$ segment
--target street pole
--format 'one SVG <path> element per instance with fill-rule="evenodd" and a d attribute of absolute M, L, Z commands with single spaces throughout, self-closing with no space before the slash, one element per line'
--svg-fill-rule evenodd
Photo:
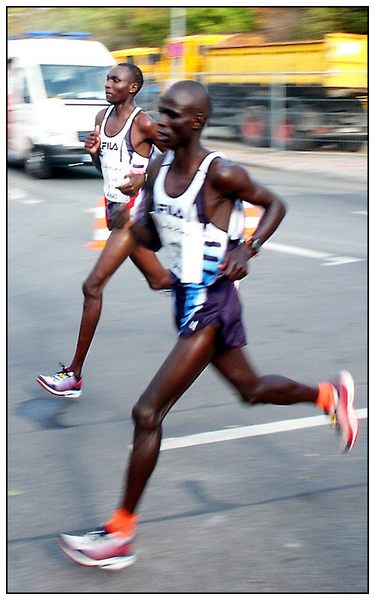
<path fill-rule="evenodd" d="M 184 37 L 186 34 L 186 8 L 179 8 L 175 7 L 170 9 L 170 38 L 172 39 Z M 180 79 L 184 79 L 185 75 L 184 64 L 184 45 L 176 43 L 174 46 L 174 51 L 172 59 L 171 82 L 172 83 Z"/>

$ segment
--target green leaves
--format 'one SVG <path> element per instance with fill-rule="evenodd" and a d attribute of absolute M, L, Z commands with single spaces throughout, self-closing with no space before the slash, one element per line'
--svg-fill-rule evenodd
<path fill-rule="evenodd" d="M 60 31 L 87 31 L 92 33 L 92 38 L 101 41 L 111 50 L 140 46 L 162 46 L 165 39 L 170 34 L 171 16 L 171 9 L 162 7 L 99 7 L 55 7 L 39 8 L 25 6 L 21 8 L 8 8 L 8 35 L 16 35 L 31 29 L 43 29 L 56 30 L 56 22 Z M 273 22 L 272 11 L 284 9 L 287 16 L 288 7 L 275 9 L 271 8 L 262 9 L 245 7 L 195 7 L 186 9 L 186 34 L 218 33 L 223 34 L 250 32 L 267 34 L 266 22 Z M 333 32 L 358 33 L 366 34 L 368 30 L 368 7 L 300 7 L 300 18 L 294 22 L 293 39 L 313 39 L 321 37 L 326 33 Z M 282 42 L 291 39 L 289 21 L 288 29 L 283 31 L 283 23 L 281 19 L 278 23 L 277 39 Z"/>

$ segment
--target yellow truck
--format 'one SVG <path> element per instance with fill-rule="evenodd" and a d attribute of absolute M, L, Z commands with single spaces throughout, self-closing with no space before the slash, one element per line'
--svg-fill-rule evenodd
<path fill-rule="evenodd" d="M 180 37 L 166 38 L 162 47 L 141 47 L 127 48 L 113 51 L 112 54 L 117 63 L 124 62 L 129 62 L 135 64 L 140 67 L 144 74 L 156 79 L 161 84 L 167 84 L 174 78 L 184 79 L 195 77 L 195 75 L 203 70 L 204 53 L 210 45 L 219 43 L 231 36 L 220 34 L 199 34 Z"/>
<path fill-rule="evenodd" d="M 112 55 L 116 62 L 129 62 L 140 67 L 144 75 L 145 84 L 137 96 L 137 102 L 154 117 L 157 113 L 158 99 L 163 90 L 174 81 L 181 79 L 195 79 L 204 68 L 205 51 L 210 45 L 218 43 L 231 36 L 220 34 L 198 34 L 180 37 L 167 38 L 164 42 L 162 47 L 130 47 L 112 51 Z"/>
<path fill-rule="evenodd" d="M 309 149 L 332 142 L 338 143 L 341 149 L 353 151 L 359 149 L 367 136 L 367 120 L 365 108 L 367 95 L 367 35 L 334 33 L 328 34 L 321 40 L 274 43 L 246 43 L 246 35 L 235 35 L 218 44 L 205 48 L 204 71 L 200 76 L 209 89 L 214 108 L 211 124 L 216 129 L 224 125 L 231 128 L 248 144 L 262 146 L 271 145 L 275 147 L 289 149 Z"/>
<path fill-rule="evenodd" d="M 166 39 L 161 50 L 161 59 L 158 68 L 161 79 L 165 81 L 179 79 L 188 79 L 195 78 L 197 74 L 205 70 L 205 53 L 208 48 L 215 44 L 221 43 L 231 36 L 220 34 L 199 34 Z"/>
<path fill-rule="evenodd" d="M 159 65 L 161 57 L 160 52 L 161 52 L 159 47 L 135 47 L 131 48 L 127 48 L 120 50 L 113 51 L 111 56 L 116 60 L 117 64 L 122 63 L 127 63 L 136 64 L 142 71 L 144 75 L 152 75 L 154 71 L 155 65 Z"/>
<path fill-rule="evenodd" d="M 342 150 L 354 151 L 359 149 L 367 138 L 367 35 L 332 33 L 319 40 L 276 43 L 264 43 L 261 37 L 248 34 L 226 35 L 196 35 L 166 39 L 162 48 L 126 49 L 111 53 L 118 62 L 125 58 L 139 65 L 146 75 L 146 84 L 138 100 L 146 109 L 152 111 L 156 109 L 158 96 L 167 84 L 178 79 L 198 79 L 208 87 L 213 106 L 208 130 L 219 136 L 240 139 L 249 145 L 298 150 L 306 150 L 330 143 L 337 143 Z"/>

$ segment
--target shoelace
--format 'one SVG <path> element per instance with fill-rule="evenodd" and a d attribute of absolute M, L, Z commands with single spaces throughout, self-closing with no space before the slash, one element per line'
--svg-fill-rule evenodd
<path fill-rule="evenodd" d="M 61 365 L 62 370 L 56 373 L 54 377 L 57 380 L 71 377 L 71 375 L 68 371 L 63 363 L 59 362 L 60 367 Z"/>
<path fill-rule="evenodd" d="M 108 534 L 108 532 L 104 529 L 98 529 L 100 530 L 96 530 L 88 532 L 85 535 L 84 533 L 84 537 L 91 537 L 89 538 L 96 537 L 102 537 Z"/>
<path fill-rule="evenodd" d="M 87 540 L 95 541 L 93 542 L 97 543 L 107 543 L 109 538 L 117 537 L 105 529 L 100 529 L 85 533 L 82 537 Z M 120 547 L 124 546 L 126 548 L 131 548 L 137 535 L 134 535 L 130 538 L 126 538 L 122 544 L 119 537 Z"/>
<path fill-rule="evenodd" d="M 338 427 L 337 417 L 336 412 L 331 412 L 329 416 L 330 420 L 330 425 L 333 427 Z"/>
<path fill-rule="evenodd" d="M 338 394 L 338 390 L 336 386 L 335 385 L 333 386 L 334 390 L 335 401 L 335 405 L 334 409 L 329 412 L 330 426 L 339 429 L 339 425 L 337 419 L 337 414 Z"/>

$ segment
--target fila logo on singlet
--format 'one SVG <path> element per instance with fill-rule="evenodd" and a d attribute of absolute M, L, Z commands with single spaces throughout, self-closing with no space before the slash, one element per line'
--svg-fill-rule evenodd
<path fill-rule="evenodd" d="M 116 151 L 118 150 L 118 146 L 116 142 L 110 142 L 104 141 L 102 142 L 101 143 L 101 149 L 113 150 Z"/>
<path fill-rule="evenodd" d="M 184 217 L 183 211 L 180 208 L 174 209 L 174 207 L 167 204 L 165 204 L 159 203 L 156 207 L 156 212 L 162 214 L 166 214 L 171 215 L 175 217 L 183 219 Z"/>
<path fill-rule="evenodd" d="M 189 328 L 194 331 L 195 331 L 196 328 L 199 322 L 197 319 L 196 321 L 192 321 L 189 325 Z"/>

